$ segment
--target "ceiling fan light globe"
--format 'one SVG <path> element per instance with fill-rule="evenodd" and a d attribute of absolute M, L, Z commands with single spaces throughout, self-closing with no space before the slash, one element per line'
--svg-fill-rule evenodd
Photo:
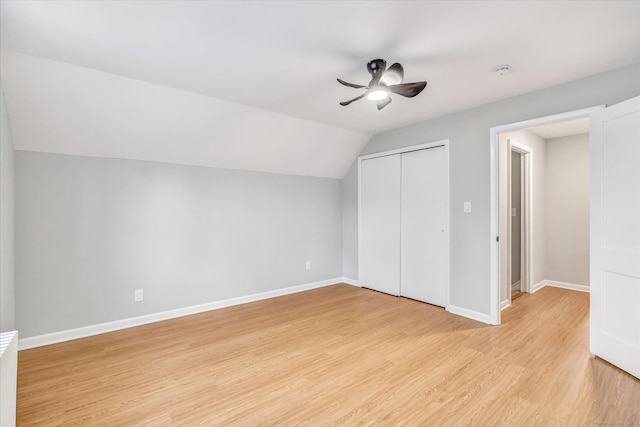
<path fill-rule="evenodd" d="M 377 101 L 382 100 L 388 97 L 390 95 L 389 94 L 386 90 L 382 89 L 375 89 L 370 92 L 367 96 L 368 99 L 373 101 Z"/>

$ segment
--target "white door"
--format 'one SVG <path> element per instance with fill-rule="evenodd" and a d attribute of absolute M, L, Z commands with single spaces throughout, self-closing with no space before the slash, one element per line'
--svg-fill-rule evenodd
<path fill-rule="evenodd" d="M 591 162 L 590 166 L 591 194 L 591 305 L 590 345 L 592 353 L 640 378 L 640 96 L 591 114 Z"/>
<path fill-rule="evenodd" d="M 441 146 L 402 154 L 402 189 L 401 230 L 401 295 L 407 297 L 443 307 L 447 305 L 448 279 L 448 195 L 448 160 L 445 147 Z"/>
<path fill-rule="evenodd" d="M 401 163 L 400 155 L 390 155 L 361 161 L 360 179 L 361 203 L 360 280 L 362 286 L 394 295 L 399 295 L 400 285 L 400 247 L 401 195 Z"/>

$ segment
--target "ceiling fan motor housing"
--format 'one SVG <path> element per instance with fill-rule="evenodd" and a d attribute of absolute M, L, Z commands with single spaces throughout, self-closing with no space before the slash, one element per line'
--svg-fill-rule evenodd
<path fill-rule="evenodd" d="M 375 75 L 381 71 L 384 71 L 386 68 L 386 61 L 382 59 L 376 59 L 367 63 L 367 68 L 368 72 L 372 75 Z"/>

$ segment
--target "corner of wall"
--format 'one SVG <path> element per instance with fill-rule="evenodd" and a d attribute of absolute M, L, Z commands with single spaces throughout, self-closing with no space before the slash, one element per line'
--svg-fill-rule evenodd
<path fill-rule="evenodd" d="M 358 207 L 357 202 L 358 198 L 357 167 L 357 158 L 342 179 L 342 275 L 348 278 L 358 280 L 357 264 L 358 248 Z"/>
<path fill-rule="evenodd" d="M 15 287 L 14 264 L 14 184 L 15 180 L 14 165 L 14 151 L 9 120 L 2 83 L 0 80 L 0 243 L 0 332 L 15 330 Z"/>

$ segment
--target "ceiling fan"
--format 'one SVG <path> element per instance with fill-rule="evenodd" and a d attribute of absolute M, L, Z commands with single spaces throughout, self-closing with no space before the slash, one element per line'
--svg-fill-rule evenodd
<path fill-rule="evenodd" d="M 406 97 L 414 97 L 420 93 L 427 85 L 426 81 L 410 83 L 402 83 L 404 75 L 404 70 L 401 64 L 395 63 L 387 69 L 385 60 L 381 59 L 376 59 L 367 63 L 367 70 L 372 76 L 371 80 L 367 86 L 360 85 L 346 82 L 338 78 L 337 81 L 346 86 L 359 89 L 362 88 L 366 89 L 365 93 L 357 97 L 347 101 L 340 102 L 340 105 L 345 106 L 366 96 L 370 100 L 377 101 L 377 109 L 380 110 L 392 102 L 390 93 L 394 93 Z"/>

